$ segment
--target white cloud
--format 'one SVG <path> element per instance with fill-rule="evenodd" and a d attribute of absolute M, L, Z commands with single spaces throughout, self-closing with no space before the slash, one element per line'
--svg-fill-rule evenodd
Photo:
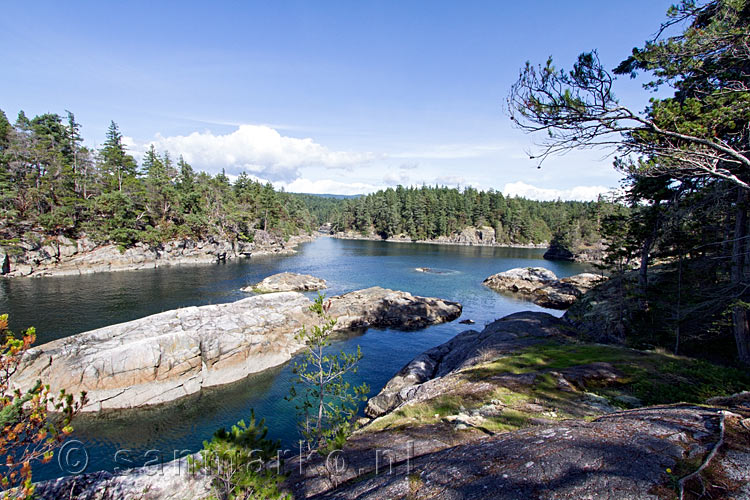
<path fill-rule="evenodd" d="M 346 195 L 367 194 L 383 188 L 381 186 L 360 182 L 344 182 L 327 179 L 312 180 L 303 178 L 299 178 L 291 182 L 280 182 L 274 183 L 275 187 L 282 187 L 289 192 L 304 193 L 327 194 L 337 194 Z"/>
<path fill-rule="evenodd" d="M 182 154 L 186 161 L 198 169 L 216 173 L 223 168 L 230 172 L 238 173 L 245 171 L 269 180 L 289 182 L 300 177 L 299 168 L 307 166 L 319 166 L 336 169 L 349 169 L 368 163 L 374 159 L 375 155 L 371 153 L 356 153 L 331 150 L 309 138 L 296 138 L 281 135 L 277 130 L 268 126 L 243 124 L 234 131 L 223 135 L 216 135 L 209 131 L 192 133 L 186 136 L 176 136 L 164 137 L 158 134 L 156 139 L 142 146 L 143 151 L 152 143 L 158 151 L 168 151 L 175 156 Z"/>
<path fill-rule="evenodd" d="M 540 188 L 520 181 L 506 184 L 502 192 L 507 196 L 518 196 L 531 199 L 548 201 L 557 199 L 568 200 L 591 201 L 596 200 L 599 194 L 609 193 L 613 189 L 602 186 L 578 186 L 568 189 L 558 189 Z"/>

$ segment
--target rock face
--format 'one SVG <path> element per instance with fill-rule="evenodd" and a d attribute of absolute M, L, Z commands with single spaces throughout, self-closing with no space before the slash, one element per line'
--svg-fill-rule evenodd
<path fill-rule="evenodd" d="M 270 276 L 253 286 L 243 288 L 243 291 L 265 293 L 292 291 L 303 291 L 320 290 L 328 287 L 325 280 L 309 275 L 304 275 L 295 273 L 285 272 Z"/>
<path fill-rule="evenodd" d="M 194 471 L 185 458 L 161 464 L 131 469 L 114 474 L 104 471 L 68 477 L 37 483 L 35 493 L 37 499 L 54 500 L 65 498 L 80 500 L 168 500 L 205 499 L 210 497 L 212 490 L 209 477 L 200 471 Z"/>
<path fill-rule="evenodd" d="M 467 227 L 448 236 L 440 236 L 436 238 L 427 240 L 413 240 L 406 234 L 401 234 L 392 236 L 384 240 L 379 234 L 363 234 L 359 232 L 352 231 L 340 232 L 333 234 L 335 238 L 348 239 L 359 239 L 395 242 L 412 242 L 434 244 L 465 245 L 470 246 L 489 246 L 542 248 L 547 245 L 519 245 L 499 243 L 496 238 L 496 233 L 493 227 L 487 226 L 480 227 Z"/>
<path fill-rule="evenodd" d="M 483 284 L 498 292 L 514 294 L 531 301 L 543 307 L 558 309 L 565 309 L 569 307 L 581 296 L 587 291 L 606 279 L 602 276 L 590 273 L 583 273 L 562 279 L 558 279 L 554 273 L 544 268 L 538 267 L 529 267 L 527 268 L 516 268 L 493 275 L 484 280 Z"/>
<path fill-rule="evenodd" d="M 743 425 L 741 415 L 697 406 L 684 405 L 680 407 L 653 407 L 606 415 L 592 422 L 570 421 L 489 436 L 479 437 L 460 444 L 431 451 L 443 437 L 435 436 L 432 447 L 417 431 L 397 433 L 386 431 L 371 436 L 353 437 L 336 458 L 349 466 L 338 478 L 339 486 L 332 488 L 309 477 L 303 481 L 295 471 L 288 483 L 296 498 L 378 500 L 384 498 L 513 500 L 522 498 L 569 500 L 589 499 L 638 500 L 670 498 L 675 496 L 668 470 L 674 471 L 686 461 L 700 463 L 711 451 L 719 439 L 722 418 L 727 429 L 727 442 L 710 465 L 717 477 L 726 477 L 718 487 L 708 482 L 702 483 L 722 498 L 747 498 L 750 493 L 750 448 L 746 441 L 750 433 Z M 696 479 L 688 484 L 686 491 L 701 491 L 701 483 Z M 381 461 L 377 469 L 374 450 L 380 450 Z M 308 476 L 319 472 L 307 463 Z"/>
<path fill-rule="evenodd" d="M 528 346 L 553 340 L 564 342 L 568 339 L 563 333 L 567 325 L 564 321 L 546 313 L 520 312 L 505 317 L 492 323 L 480 332 L 473 330 L 462 332 L 447 342 L 422 353 L 399 371 L 386 385 L 379 394 L 369 400 L 364 412 L 370 417 L 375 418 L 389 412 L 406 402 L 435 391 L 426 382 L 485 362 Z"/>
<path fill-rule="evenodd" d="M 198 392 L 201 388 L 225 384 L 288 361 L 302 347 L 294 337 L 302 326 L 314 324 L 318 319 L 309 310 L 310 300 L 295 291 L 254 296 L 233 303 L 178 309 L 68 337 L 29 350 L 18 373 L 11 379 L 15 387 L 30 387 L 40 377 L 56 391 L 63 388 L 71 394 L 86 390 L 90 401 L 85 410 L 90 411 L 113 408 L 129 408 L 166 402 Z M 335 329 L 374 327 L 416 328 L 457 318 L 461 312 L 461 304 L 375 287 L 331 298 L 330 314 L 339 320 Z"/>
<path fill-rule="evenodd" d="M 289 476 L 283 486 L 296 498 L 333 499 L 432 498 L 512 499 L 523 498 L 570 500 L 585 498 L 632 499 L 656 499 L 674 497 L 673 481 L 687 462 L 693 470 L 709 456 L 720 439 L 724 440 L 705 475 L 708 481 L 695 480 L 687 482 L 686 491 L 700 491 L 703 485 L 722 498 L 749 498 L 750 482 L 750 407 L 745 406 L 747 393 L 720 400 L 723 409 L 684 404 L 619 411 L 603 396 L 587 392 L 586 388 L 625 383 L 624 374 L 608 362 L 591 362 L 552 370 L 546 363 L 519 365 L 520 373 L 505 371 L 501 360 L 511 358 L 526 346 L 556 344 L 565 349 L 578 349 L 578 344 L 566 322 L 545 313 L 516 313 L 491 324 L 483 332 L 466 331 L 448 342 L 422 354 L 406 366 L 367 407 L 367 413 L 378 417 L 353 434 L 334 458 L 345 467 L 327 468 L 326 458 L 315 455 L 287 463 Z M 729 478 L 715 483 L 714 477 Z"/>
<path fill-rule="evenodd" d="M 605 246 L 603 242 L 573 249 L 567 248 L 559 244 L 552 243 L 542 258 L 549 260 L 576 261 L 579 262 L 589 262 L 593 263 L 602 262 L 605 255 Z"/>
<path fill-rule="evenodd" d="M 211 238 L 203 240 L 182 239 L 170 241 L 155 247 L 140 242 L 124 250 L 113 244 L 97 245 L 86 237 L 74 240 L 62 236 L 45 240 L 43 235 L 31 234 L 11 252 L 0 254 L 2 262 L 2 275 L 9 277 L 30 276 L 73 275 L 113 271 L 145 269 L 171 265 L 208 263 L 243 257 L 293 253 L 297 244 L 314 239 L 313 235 L 293 236 L 287 241 L 260 230 L 255 233 L 254 242 L 230 241 Z"/>

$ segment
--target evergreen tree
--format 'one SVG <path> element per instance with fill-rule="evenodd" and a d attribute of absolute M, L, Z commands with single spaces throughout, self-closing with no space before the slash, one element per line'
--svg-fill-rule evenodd
<path fill-rule="evenodd" d="M 136 177 L 136 163 L 132 156 L 128 155 L 122 141 L 122 136 L 116 123 L 112 121 L 107 132 L 105 142 L 100 152 L 101 167 L 110 191 L 116 187 L 119 192 L 123 192 L 123 185 Z"/>

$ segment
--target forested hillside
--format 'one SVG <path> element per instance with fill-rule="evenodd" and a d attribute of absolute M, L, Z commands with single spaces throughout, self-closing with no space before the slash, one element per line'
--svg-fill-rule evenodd
<path fill-rule="evenodd" d="M 145 155 L 140 166 L 128 152 L 117 125 L 112 121 L 101 149 L 93 150 L 83 145 L 81 126 L 70 111 L 65 117 L 50 113 L 30 118 L 21 112 L 13 125 L 0 110 L 0 242 L 10 246 L 30 230 L 39 230 L 52 235 L 79 236 L 82 232 L 95 241 L 116 243 L 124 247 L 140 241 L 155 245 L 171 239 L 186 237 L 201 239 L 211 236 L 233 240 L 251 240 L 258 228 L 285 236 L 312 229 L 313 220 L 301 200 L 252 180 L 244 173 L 232 183 L 224 173 L 213 176 L 194 170 L 182 157 L 172 158 L 168 152 L 158 152 L 152 147 Z"/>
<path fill-rule="evenodd" d="M 444 187 L 407 187 L 399 186 L 354 199 L 343 200 L 336 203 L 330 202 L 317 212 L 326 216 L 338 231 L 355 230 L 366 234 L 373 233 L 384 238 L 404 234 L 415 240 L 427 240 L 456 233 L 467 227 L 491 226 L 495 231 L 498 244 L 548 243 L 554 238 L 572 247 L 599 242 L 601 222 L 607 216 L 625 212 L 625 207 L 601 199 L 595 202 L 577 202 L 565 201 L 543 202 L 505 196 L 496 191 L 481 191 L 468 187 L 462 190 Z"/>

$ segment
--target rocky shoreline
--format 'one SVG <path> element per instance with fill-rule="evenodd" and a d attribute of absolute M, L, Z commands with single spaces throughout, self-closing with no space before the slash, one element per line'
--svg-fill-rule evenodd
<path fill-rule="evenodd" d="M 170 241 L 154 247 L 141 242 L 123 250 L 115 244 L 98 245 L 85 237 L 74 240 L 62 236 L 45 240 L 40 236 L 16 245 L 16 251 L 0 253 L 1 277 L 39 277 L 77 275 L 103 272 L 126 271 L 187 264 L 206 264 L 241 258 L 249 258 L 268 255 L 286 255 L 295 253 L 295 247 L 301 243 L 313 241 L 319 234 L 303 234 L 292 236 L 287 240 L 259 230 L 255 234 L 254 242 L 234 241 L 211 238 L 202 240 L 184 239 Z"/>
<path fill-rule="evenodd" d="M 750 488 L 750 392 L 707 401 L 707 405 L 675 404 L 645 407 L 633 396 L 616 399 L 632 409 L 611 406 L 616 397 L 605 398 L 588 390 L 628 390 L 630 381 L 613 361 L 622 355 L 626 364 L 651 359 L 655 368 L 663 365 L 659 354 L 580 343 L 567 320 L 544 313 L 520 312 L 495 321 L 481 331 L 468 330 L 415 358 L 388 382 L 381 392 L 367 403 L 368 420 L 335 453 L 336 469 L 330 467 L 331 456 L 297 456 L 287 460 L 281 471 L 287 475 L 281 488 L 296 498 L 353 500 L 391 498 L 468 498 L 485 499 L 548 498 L 575 500 L 582 498 L 656 499 L 674 496 L 673 483 L 686 464 L 708 463 L 711 473 L 723 478 L 721 491 L 734 498 L 748 498 Z M 36 489 L 41 499 L 67 497 L 90 500 L 207 498 L 210 494 L 210 478 L 202 471 L 189 471 L 184 458 L 165 464 L 112 473 L 98 472 L 40 483 Z M 552 347 L 576 356 L 553 368 L 523 356 L 530 349 L 544 350 Z M 599 351 L 613 362 L 591 362 L 580 355 L 590 351 L 592 355 Z M 502 365 L 507 361 L 531 363 Z"/>
<path fill-rule="evenodd" d="M 441 245 L 476 246 L 507 248 L 529 248 L 536 249 L 547 248 L 548 243 L 534 244 L 525 244 L 497 243 L 494 229 L 490 227 L 484 227 L 480 228 L 466 228 L 459 233 L 450 236 L 442 236 L 436 239 L 426 240 L 413 240 L 408 236 L 403 234 L 385 239 L 376 234 L 363 235 L 358 232 L 350 231 L 331 234 L 331 237 L 338 239 L 378 241 L 383 241 L 391 243 L 419 243 Z"/>
<path fill-rule="evenodd" d="M 223 385 L 286 362 L 304 346 L 295 337 L 302 327 L 316 324 L 320 319 L 310 311 L 311 300 L 297 292 L 281 292 L 254 296 L 231 303 L 177 309 L 71 336 L 32 348 L 25 354 L 19 370 L 11 379 L 12 387 L 29 388 L 40 378 L 49 384 L 55 393 L 64 388 L 70 395 L 86 390 L 89 401 L 84 411 L 131 408 L 164 403 L 199 392 L 202 388 Z M 460 316 L 462 308 L 459 303 L 415 296 L 408 293 L 373 287 L 330 298 L 329 314 L 337 320 L 335 330 L 372 327 L 414 329 L 454 320 Z"/>

